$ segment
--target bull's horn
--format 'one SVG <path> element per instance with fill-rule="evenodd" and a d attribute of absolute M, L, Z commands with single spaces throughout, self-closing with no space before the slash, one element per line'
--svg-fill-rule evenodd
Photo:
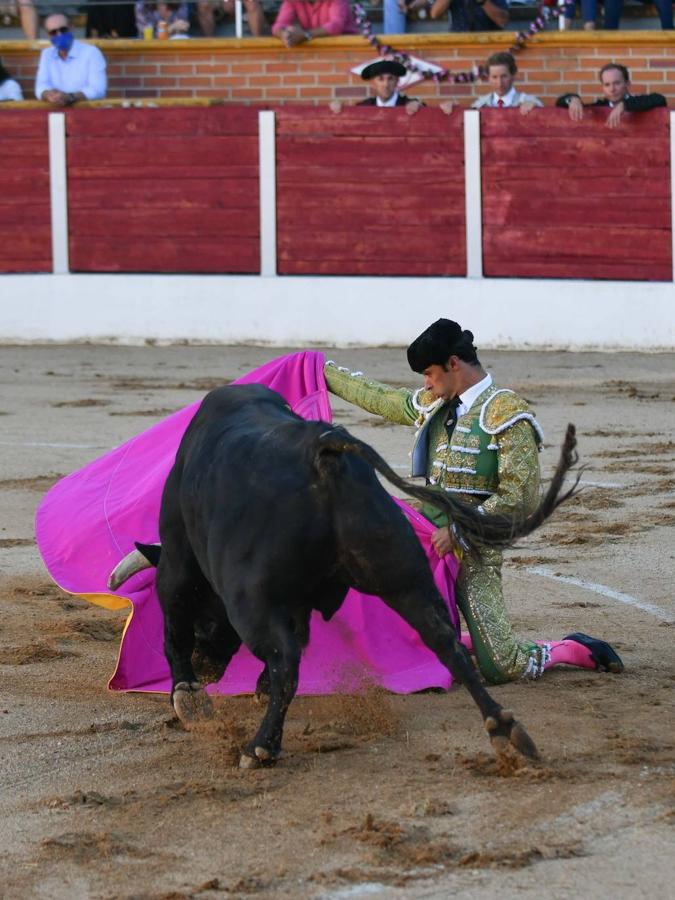
<path fill-rule="evenodd" d="M 111 574 L 108 581 L 108 589 L 115 590 L 118 588 L 133 575 L 144 569 L 152 567 L 152 563 L 138 550 L 134 549 L 122 559 L 114 569 Z"/>

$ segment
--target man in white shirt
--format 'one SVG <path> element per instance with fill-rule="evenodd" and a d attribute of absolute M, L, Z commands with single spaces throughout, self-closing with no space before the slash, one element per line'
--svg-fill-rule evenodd
<path fill-rule="evenodd" d="M 487 61 L 488 79 L 492 92 L 477 99 L 472 105 L 473 109 L 490 108 L 504 108 L 519 107 L 521 114 L 527 115 L 536 107 L 543 107 L 543 103 L 535 96 L 526 94 L 517 90 L 514 85 L 517 68 L 515 60 L 512 54 L 508 52 L 499 52 L 490 56 Z"/>
<path fill-rule="evenodd" d="M 42 51 L 40 58 L 36 80 L 35 91 L 36 97 L 56 107 L 70 106 L 80 100 L 90 100 L 101 99 L 106 96 L 107 84 L 106 61 L 98 47 L 75 40 L 67 16 L 60 14 L 49 15 L 45 21 L 44 26 L 50 38 L 52 46 Z"/>

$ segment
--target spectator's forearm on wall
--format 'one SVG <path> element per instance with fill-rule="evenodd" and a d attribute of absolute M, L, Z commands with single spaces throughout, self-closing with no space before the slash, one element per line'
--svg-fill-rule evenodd
<path fill-rule="evenodd" d="M 431 19 L 438 19 L 445 15 L 449 8 L 451 0 L 435 0 L 431 8 L 430 15 Z"/>
<path fill-rule="evenodd" d="M 497 25 L 501 28 L 505 27 L 509 20 L 509 13 L 489 0 L 486 0 L 482 8 L 488 17 Z"/>
<path fill-rule="evenodd" d="M 629 112 L 637 112 L 646 111 L 655 108 L 667 106 L 665 97 L 657 93 L 628 97 L 623 100 L 625 110 Z"/>
<path fill-rule="evenodd" d="M 555 106 L 559 108 L 568 108 L 570 101 L 574 98 L 578 99 L 581 103 L 581 98 L 578 94 L 570 93 L 558 97 L 556 101 Z"/>

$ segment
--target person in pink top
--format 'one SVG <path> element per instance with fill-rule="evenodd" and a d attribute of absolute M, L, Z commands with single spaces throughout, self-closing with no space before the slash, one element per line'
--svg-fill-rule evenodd
<path fill-rule="evenodd" d="M 272 30 L 273 34 L 281 40 L 286 47 L 291 47 L 318 37 L 357 33 L 357 27 L 351 9 L 349 0 L 283 0 L 276 20 Z"/>

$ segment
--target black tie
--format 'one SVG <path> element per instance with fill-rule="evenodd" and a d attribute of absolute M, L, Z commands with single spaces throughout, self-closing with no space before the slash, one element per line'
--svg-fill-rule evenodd
<path fill-rule="evenodd" d="M 457 409 L 461 402 L 460 397 L 456 396 L 449 401 L 445 409 L 446 423 L 446 428 L 449 445 L 457 420 Z"/>

